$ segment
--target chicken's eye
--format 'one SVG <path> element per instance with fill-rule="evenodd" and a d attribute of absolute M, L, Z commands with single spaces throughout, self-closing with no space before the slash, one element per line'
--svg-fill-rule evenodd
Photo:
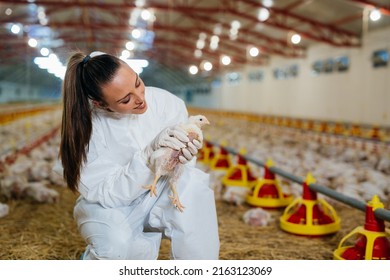
<path fill-rule="evenodd" d="M 201 119 L 200 117 L 200 121 L 203 121 L 202 117 Z"/>

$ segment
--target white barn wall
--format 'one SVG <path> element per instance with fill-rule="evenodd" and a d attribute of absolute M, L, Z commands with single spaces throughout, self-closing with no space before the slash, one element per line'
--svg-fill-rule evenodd
<path fill-rule="evenodd" d="M 369 33 L 361 48 L 336 48 L 322 44 L 311 47 L 308 51 L 306 59 L 287 59 L 280 57 L 273 58 L 269 65 L 257 68 L 248 67 L 241 71 L 242 79 L 238 85 L 232 85 L 227 82 L 225 74 L 222 78 L 222 83 L 220 87 L 214 88 L 208 97 L 210 101 L 201 100 L 206 104 L 214 104 L 217 109 L 249 112 L 300 118 L 308 118 L 322 120 L 330 120 L 382 125 L 388 126 L 390 122 L 390 65 L 376 69 L 372 67 L 371 56 L 373 51 L 380 49 L 390 50 L 390 27 L 373 33 Z M 350 61 L 350 67 L 348 71 L 344 72 L 322 73 L 317 76 L 312 75 L 311 70 L 312 64 L 316 61 L 340 56 L 348 56 Z M 273 76 L 273 69 L 286 67 L 297 63 L 299 67 L 298 77 L 285 80 L 276 80 Z M 264 79 L 260 82 L 252 82 L 247 79 L 248 73 L 255 69 L 261 69 L 264 73 Z"/>

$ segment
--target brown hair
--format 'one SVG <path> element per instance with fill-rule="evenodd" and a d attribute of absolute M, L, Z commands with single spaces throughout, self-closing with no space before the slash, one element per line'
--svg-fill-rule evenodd
<path fill-rule="evenodd" d="M 81 169 L 87 158 L 87 152 L 90 139 L 92 132 L 92 120 L 90 100 L 94 100 L 104 105 L 106 104 L 102 92 L 101 87 L 112 80 L 120 65 L 120 59 L 114 56 L 106 54 L 99 55 L 94 57 L 86 56 L 81 53 L 75 53 L 69 59 L 62 87 L 63 103 L 63 108 L 60 149 L 59 153 L 63 168 L 63 176 L 68 186 L 73 192 L 77 191 L 79 183 Z"/>

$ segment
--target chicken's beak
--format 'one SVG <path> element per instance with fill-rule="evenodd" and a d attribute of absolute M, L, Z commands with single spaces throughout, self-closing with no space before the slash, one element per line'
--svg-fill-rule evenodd
<path fill-rule="evenodd" d="M 210 125 L 210 121 L 209 123 L 208 119 L 205 119 L 205 124 L 206 124 Z"/>

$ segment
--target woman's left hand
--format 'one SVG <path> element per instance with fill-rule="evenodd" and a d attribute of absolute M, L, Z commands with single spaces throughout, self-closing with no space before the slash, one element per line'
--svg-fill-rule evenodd
<path fill-rule="evenodd" d="M 187 147 L 181 149 L 182 153 L 183 154 L 179 156 L 179 161 L 183 164 L 187 163 L 192 160 L 194 156 L 199 152 L 197 151 L 203 147 L 202 142 L 201 142 L 198 140 L 194 139 L 191 143 L 191 141 L 187 142 Z"/>

